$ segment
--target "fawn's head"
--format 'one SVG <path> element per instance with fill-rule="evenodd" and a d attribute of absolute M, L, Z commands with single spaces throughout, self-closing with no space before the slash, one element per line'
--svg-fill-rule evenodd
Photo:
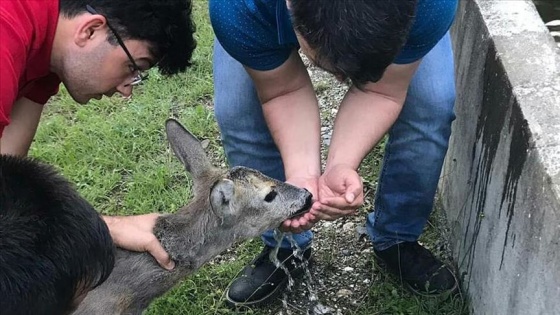
<path fill-rule="evenodd" d="M 178 158 L 192 175 L 195 187 L 195 193 L 200 195 L 207 194 L 211 210 L 220 220 L 220 224 L 225 227 L 232 227 L 237 237 L 252 237 L 257 236 L 266 230 L 278 227 L 285 219 L 304 213 L 310 209 L 312 196 L 308 191 L 269 177 L 255 170 L 244 167 L 235 167 L 225 172 L 218 170 L 212 166 L 198 140 L 176 120 L 170 119 L 166 123 L 166 130 L 168 139 L 173 150 Z"/>

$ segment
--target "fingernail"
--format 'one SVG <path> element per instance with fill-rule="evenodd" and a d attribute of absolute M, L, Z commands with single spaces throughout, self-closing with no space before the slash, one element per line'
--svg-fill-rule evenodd
<path fill-rule="evenodd" d="M 174 261 L 170 261 L 167 265 L 167 269 L 170 270 L 174 269 L 175 268 L 175 264 Z"/>
<path fill-rule="evenodd" d="M 352 202 L 354 201 L 355 197 L 353 193 L 351 193 L 347 195 L 347 201 Z"/>

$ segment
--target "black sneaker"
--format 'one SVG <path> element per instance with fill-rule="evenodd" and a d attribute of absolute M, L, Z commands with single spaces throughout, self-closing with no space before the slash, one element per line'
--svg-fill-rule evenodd
<path fill-rule="evenodd" d="M 447 296 L 456 291 L 458 287 L 458 282 L 456 277 L 449 267 L 439 260 L 428 250 L 416 242 L 405 242 L 393 246 L 385 250 L 381 251 L 374 250 L 375 256 L 379 265 L 400 279 L 413 292 L 419 295 L 428 296 Z"/>
<path fill-rule="evenodd" d="M 277 268 L 274 263 L 270 260 L 269 255 L 274 249 L 266 245 L 262 252 L 254 259 L 252 263 L 244 268 L 241 275 L 232 282 L 227 291 L 226 296 L 226 304 L 231 307 L 249 307 L 260 306 L 270 302 L 278 296 L 286 288 L 289 279 L 287 274 L 283 268 Z M 306 249 L 303 253 L 304 261 L 295 257 L 292 249 L 287 249 L 279 248 L 277 256 L 278 260 L 286 267 L 293 279 L 301 277 L 311 255 L 311 248 Z"/>

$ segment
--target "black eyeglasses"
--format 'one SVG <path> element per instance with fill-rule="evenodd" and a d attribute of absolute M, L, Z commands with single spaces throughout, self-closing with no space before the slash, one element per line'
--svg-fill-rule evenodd
<path fill-rule="evenodd" d="M 139 85 L 143 80 L 147 80 L 148 74 L 144 74 L 142 70 L 137 65 L 129 51 L 126 47 L 122 39 L 118 34 L 115 29 L 111 26 L 106 16 L 105 18 L 107 26 L 111 31 L 115 37 L 118 43 L 122 48 L 126 54 L 132 64 L 133 72 L 137 74 L 133 78 L 131 83 L 127 84 L 133 86 Z M 86 9 L 89 13 L 99 15 L 103 15 L 98 13 L 94 8 L 89 5 L 86 5 Z"/>

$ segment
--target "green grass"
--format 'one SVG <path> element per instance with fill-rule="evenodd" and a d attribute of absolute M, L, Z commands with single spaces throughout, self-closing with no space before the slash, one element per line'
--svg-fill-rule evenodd
<path fill-rule="evenodd" d="M 225 163 L 211 104 L 213 90 L 211 64 L 213 34 L 209 24 L 206 0 L 195 0 L 198 47 L 194 56 L 194 65 L 187 73 L 171 78 L 164 78 L 155 71 L 151 71 L 149 81 L 135 90 L 134 97 L 127 101 L 117 97 L 92 102 L 85 106 L 75 104 L 64 89 L 47 106 L 29 155 L 51 163 L 76 185 L 80 193 L 102 213 L 125 215 L 155 212 L 171 212 L 185 203 L 191 196 L 191 180 L 169 149 L 164 132 L 164 121 L 170 116 L 176 117 L 200 138 L 210 140 L 207 149 L 215 163 Z M 252 240 L 236 247 L 233 259 L 207 265 L 166 295 L 153 303 L 146 314 L 232 314 L 223 304 L 224 290 L 244 264 L 256 254 L 260 245 L 259 240 Z M 462 301 L 451 300 L 442 304 L 419 299 L 408 294 L 389 278 L 381 277 L 372 284 L 370 291 L 364 302 L 353 314 L 464 314 Z M 369 156 L 365 167 L 378 167 L 382 150 L 378 150 Z M 247 314 L 265 314 L 270 312 L 258 310 Z M 373 184 L 375 177 L 365 179 L 367 185 Z M 363 173 L 376 173 L 371 169 L 363 169 Z"/>

